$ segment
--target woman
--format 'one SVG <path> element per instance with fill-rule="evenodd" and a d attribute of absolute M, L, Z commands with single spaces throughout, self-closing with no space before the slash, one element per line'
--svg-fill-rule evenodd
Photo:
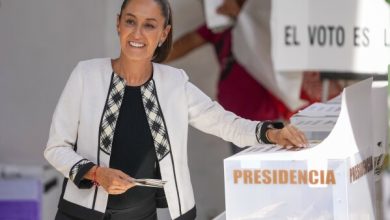
<path fill-rule="evenodd" d="M 156 219 L 156 207 L 169 207 L 171 219 L 194 219 L 196 215 L 194 200 L 187 162 L 187 136 L 189 124 L 203 131 L 223 138 L 240 146 L 247 146 L 267 142 L 304 147 L 307 143 L 303 134 L 290 125 L 280 129 L 272 129 L 272 122 L 256 122 L 242 119 L 224 109 L 211 100 L 190 82 L 184 71 L 160 64 L 169 54 L 172 40 L 172 13 L 167 0 L 124 0 L 117 22 L 117 30 L 120 38 L 121 52 L 119 58 L 112 60 L 108 58 L 80 62 L 73 71 L 67 83 L 54 113 L 48 143 L 44 153 L 47 160 L 66 177 L 64 183 L 56 219 Z M 132 178 L 148 178 L 161 179 L 167 182 L 162 190 L 151 188 L 136 186 Z"/>

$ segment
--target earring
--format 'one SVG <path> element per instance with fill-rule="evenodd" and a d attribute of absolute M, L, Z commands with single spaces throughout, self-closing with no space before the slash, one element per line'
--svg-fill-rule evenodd
<path fill-rule="evenodd" d="M 161 42 L 159 42 L 158 47 L 161 47 L 163 43 Z"/>

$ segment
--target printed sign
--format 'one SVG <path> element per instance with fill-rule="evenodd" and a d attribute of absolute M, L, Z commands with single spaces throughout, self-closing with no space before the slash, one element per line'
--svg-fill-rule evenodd
<path fill-rule="evenodd" d="M 385 74 L 390 57 L 390 5 L 383 0 L 372 0 L 368 1 L 360 0 L 329 0 L 325 1 L 317 0 L 273 0 L 272 5 L 272 44 L 273 60 L 277 71 L 313 70 L 332 71 L 348 71 L 358 73 L 376 73 Z"/>

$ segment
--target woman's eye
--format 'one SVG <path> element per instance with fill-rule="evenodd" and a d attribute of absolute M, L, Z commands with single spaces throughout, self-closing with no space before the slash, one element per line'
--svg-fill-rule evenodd
<path fill-rule="evenodd" d="M 156 27 L 154 25 L 150 24 L 145 24 L 145 27 L 149 29 L 153 29 Z"/>
<path fill-rule="evenodd" d="M 126 20 L 126 23 L 130 25 L 134 25 L 135 23 L 135 21 L 130 19 Z"/>

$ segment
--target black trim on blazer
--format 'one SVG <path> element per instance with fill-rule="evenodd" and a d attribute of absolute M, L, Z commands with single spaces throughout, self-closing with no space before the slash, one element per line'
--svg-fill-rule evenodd
<path fill-rule="evenodd" d="M 258 137 L 263 143 L 268 144 L 274 144 L 267 138 L 266 133 L 269 129 L 281 129 L 285 126 L 284 125 L 282 122 L 268 121 L 264 121 L 262 125 L 261 124 L 260 133 L 260 137 Z"/>
<path fill-rule="evenodd" d="M 162 119 L 165 127 L 166 128 L 167 138 L 170 148 L 170 155 L 172 163 L 173 171 L 174 174 L 175 184 L 177 195 L 180 215 L 182 215 L 181 204 L 179 192 L 177 182 L 176 174 L 175 170 L 175 166 L 173 156 L 172 146 L 171 145 L 168 131 L 163 113 L 161 107 L 158 96 L 157 91 L 157 86 L 153 79 L 152 78 L 154 86 L 154 90 L 153 90 L 155 94 L 158 106 L 159 106 L 159 110 L 161 114 Z"/>
<path fill-rule="evenodd" d="M 58 207 L 60 211 L 68 215 L 73 217 L 77 217 L 79 219 L 86 219 L 103 220 L 104 216 L 104 213 L 99 212 L 92 209 L 89 209 L 70 202 L 62 198 L 61 197 Z M 74 215 L 77 214 L 77 216 Z"/>
<path fill-rule="evenodd" d="M 176 220 L 194 220 L 196 217 L 196 206 L 195 206 L 187 212 L 175 219 Z"/>
<path fill-rule="evenodd" d="M 70 202 L 65 200 L 64 197 L 65 192 L 67 184 L 69 180 L 68 178 L 64 178 L 63 182 L 62 189 L 58 206 L 58 209 L 67 214 L 67 215 L 74 216 L 74 213 L 77 213 L 77 217 L 79 218 L 88 219 L 103 219 L 105 213 L 101 213 L 92 209 L 89 209 Z"/>
<path fill-rule="evenodd" d="M 156 194 L 155 199 L 156 197 L 156 207 L 159 208 L 167 208 L 168 206 L 168 205 L 165 193 L 163 188 L 158 188 Z M 159 162 L 156 162 L 156 165 L 157 179 L 161 179 L 161 173 L 160 169 Z"/>
<path fill-rule="evenodd" d="M 92 168 L 94 164 L 91 161 L 90 163 L 83 165 L 76 175 L 75 174 L 74 181 L 73 181 L 78 188 L 83 189 L 88 189 L 92 187 L 93 185 L 92 181 L 85 179 L 83 179 L 84 175 Z M 74 151 L 77 152 L 78 134 L 77 135 L 76 139 L 73 149 L 74 147 Z M 77 162 L 76 164 L 72 166 L 71 171 L 74 167 L 74 166 L 78 164 Z"/>
<path fill-rule="evenodd" d="M 108 102 L 113 85 L 114 73 L 113 71 L 111 74 L 111 78 L 107 95 L 105 103 L 102 114 L 99 126 L 98 143 L 98 149 L 99 149 L 108 155 L 110 155 L 110 153 L 106 151 L 104 150 L 106 149 L 101 148 L 100 143 L 101 130 L 103 121 L 104 115 L 107 109 L 108 103 Z M 98 162 L 99 160 L 99 153 L 98 155 Z M 99 161 L 98 164 L 99 166 Z"/>
<path fill-rule="evenodd" d="M 112 90 L 112 84 L 114 76 L 114 72 L 112 72 L 108 91 L 105 103 L 101 117 L 100 124 L 99 122 L 98 140 L 97 157 L 97 166 L 100 166 L 100 151 L 102 150 L 105 153 L 109 155 L 111 155 L 107 152 L 106 152 L 102 149 L 101 149 L 100 142 L 100 138 L 102 126 L 103 119 L 105 111 L 106 111 L 108 99 L 109 99 L 111 88 Z M 95 186 L 94 198 L 93 199 L 92 209 L 96 208 L 95 207 L 97 195 L 98 188 L 99 187 Z"/>
<path fill-rule="evenodd" d="M 95 165 L 93 162 L 89 162 L 89 163 L 83 165 L 79 170 L 75 176 L 74 181 L 73 181 L 76 185 L 78 188 L 83 189 L 88 189 L 92 187 L 93 185 L 92 181 L 87 179 L 84 179 L 85 174 Z"/>
<path fill-rule="evenodd" d="M 61 190 L 60 201 L 64 196 L 64 195 L 66 188 L 68 180 L 67 178 L 64 178 L 62 186 L 62 192 Z"/>

